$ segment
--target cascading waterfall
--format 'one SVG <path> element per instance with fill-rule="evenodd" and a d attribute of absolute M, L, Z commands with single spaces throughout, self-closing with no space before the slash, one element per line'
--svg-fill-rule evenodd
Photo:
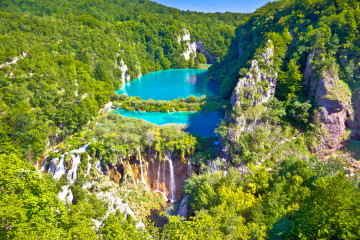
<path fill-rule="evenodd" d="M 76 154 L 72 156 L 72 167 L 68 172 L 67 177 L 69 181 L 70 184 L 74 183 L 77 178 L 77 173 L 78 167 L 81 161 L 81 157 L 80 154 Z"/>
<path fill-rule="evenodd" d="M 171 153 L 172 152 L 168 151 L 168 158 L 170 173 L 170 199 L 172 202 L 176 201 L 175 196 L 176 185 L 175 184 L 174 174 L 173 163 L 171 157 Z"/>
<path fill-rule="evenodd" d="M 121 89 L 125 90 L 125 79 L 126 78 L 122 77 L 122 84 Z"/>
<path fill-rule="evenodd" d="M 165 171 L 166 165 L 165 167 L 165 162 L 163 161 L 162 176 L 162 181 L 166 187 L 166 178 Z"/>
<path fill-rule="evenodd" d="M 91 157 L 89 155 L 88 157 L 88 162 L 87 171 L 85 175 L 86 176 L 88 176 L 90 174 L 91 166 L 92 166 L 90 161 Z"/>
<path fill-rule="evenodd" d="M 162 162 L 159 161 L 158 173 L 158 177 L 157 181 L 158 181 L 156 193 L 157 191 L 158 193 L 162 194 L 163 198 L 164 198 L 165 202 L 168 202 L 168 199 L 166 195 L 166 192 L 164 192 L 160 191 L 160 181 L 164 183 L 165 185 L 165 163 L 164 161 Z M 161 167 L 161 165 L 162 165 L 164 166 Z M 162 167 L 162 171 L 161 170 Z M 162 174 L 160 173 L 162 172 Z"/>
<path fill-rule="evenodd" d="M 170 199 L 171 201 L 175 201 L 176 200 L 175 197 L 175 191 L 176 189 L 174 176 L 174 172 L 172 160 L 169 160 L 170 172 Z"/>
<path fill-rule="evenodd" d="M 139 148 L 139 156 L 140 164 L 141 176 L 141 180 L 143 184 L 144 184 L 147 189 L 148 189 L 148 187 L 145 180 L 143 172 L 143 167 L 141 153 Z"/>
<path fill-rule="evenodd" d="M 81 153 L 82 153 L 86 152 L 89 145 L 90 144 L 87 144 L 82 147 L 78 149 L 71 152 L 73 155 L 72 156 L 73 164 L 72 162 L 72 167 L 68 172 L 67 176 L 70 183 L 70 184 L 74 183 L 77 178 L 77 173 L 78 167 L 81 162 Z"/>
<path fill-rule="evenodd" d="M 48 170 L 48 173 L 50 173 L 54 174 L 55 170 L 55 164 L 58 159 L 59 158 L 54 158 L 56 159 L 52 159 L 50 162 L 50 166 Z"/>
<path fill-rule="evenodd" d="M 99 176 L 100 175 L 103 175 L 102 166 L 101 160 L 100 162 L 99 160 L 96 164 L 96 166 L 95 166 L 98 171 Z"/>
<path fill-rule="evenodd" d="M 46 168 L 47 163 L 48 159 L 47 156 L 40 170 L 40 172 L 44 171 Z"/>
<path fill-rule="evenodd" d="M 161 163 L 159 160 L 157 175 L 157 189 L 155 190 L 160 190 L 160 175 L 161 167 Z"/>
<path fill-rule="evenodd" d="M 185 218 L 187 218 L 187 208 L 189 197 L 190 196 L 187 196 L 182 199 L 178 213 L 178 216 Z"/>
<path fill-rule="evenodd" d="M 190 157 L 190 160 L 188 162 L 188 175 L 189 177 L 192 173 L 191 159 Z"/>
<path fill-rule="evenodd" d="M 55 170 L 53 178 L 54 177 L 56 179 L 60 179 L 63 174 L 65 174 L 66 170 L 64 166 L 65 155 L 63 155 L 62 154 L 61 159 L 57 165 Z"/>

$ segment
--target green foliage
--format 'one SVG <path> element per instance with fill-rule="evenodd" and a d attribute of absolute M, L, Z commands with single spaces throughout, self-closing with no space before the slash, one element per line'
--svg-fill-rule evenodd
<path fill-rule="evenodd" d="M 27 163 L 20 160 L 14 155 L 0 155 L 0 221 L 1 225 L 0 232 L 0 238 L 5 239 L 34 239 L 38 238 L 49 239 L 57 239 L 64 235 L 64 231 L 57 226 L 67 214 L 63 204 L 59 200 L 55 192 L 54 181 L 49 178 L 41 179 L 34 167 Z"/>
<path fill-rule="evenodd" d="M 126 74 L 120 70 L 125 63 L 128 68 L 127 73 L 132 80 L 143 74 L 163 69 L 192 67 L 192 61 L 186 62 L 182 54 L 188 46 L 182 41 L 179 45 L 178 38 L 189 32 L 193 41 L 202 42 L 206 51 L 218 60 L 223 58 L 234 34 L 235 27 L 243 16 L 242 14 L 224 13 L 208 14 L 184 11 L 166 7 L 147 0 L 135 1 L 126 0 L 116 1 L 95 1 L 88 3 L 71 0 L 62 1 L 58 0 L 52 1 L 37 0 L 33 1 L 16 1 L 1 2 L 0 7 L 0 126 L 0 153 L 16 152 L 32 161 L 44 153 L 49 138 L 52 146 L 80 130 L 97 115 L 100 109 L 108 102 L 115 89 L 119 89 L 121 85 L 121 77 Z M 203 55 L 198 55 L 200 63 L 205 61 Z"/>
<path fill-rule="evenodd" d="M 115 165 L 121 157 L 127 157 L 139 149 L 143 151 L 150 149 L 154 150 L 159 153 L 159 158 L 166 155 L 168 150 L 171 150 L 173 156 L 179 156 L 183 161 L 186 156 L 191 156 L 196 150 L 198 143 L 196 138 L 182 131 L 180 126 L 160 126 L 141 120 L 122 117 L 121 115 L 114 113 L 109 113 L 109 114 L 99 119 L 98 125 L 91 134 L 95 142 L 89 145 L 88 152 L 91 157 L 96 158 L 109 165 Z M 85 167 L 87 166 L 82 163 Z"/>
<path fill-rule="evenodd" d="M 311 104 L 307 102 L 303 103 L 296 101 L 292 101 L 287 107 L 287 111 L 288 115 L 294 123 L 304 127 L 309 122 L 310 114 Z"/>
<path fill-rule="evenodd" d="M 207 98 L 204 96 L 198 98 L 194 96 L 191 96 L 185 99 L 181 98 L 167 101 L 159 100 L 156 101 L 151 99 L 143 100 L 139 97 L 128 97 L 123 94 L 118 96 L 117 95 L 112 97 L 114 100 L 114 108 L 119 109 L 123 109 L 131 111 L 161 112 L 187 111 L 212 111 L 223 110 L 223 105 L 227 106 L 227 101 L 219 97 L 211 97 Z"/>
<path fill-rule="evenodd" d="M 212 225 L 212 232 L 219 231 L 223 238 L 230 239 L 296 239 L 300 238 L 307 239 L 332 238 L 343 239 L 355 239 L 359 237 L 359 219 L 357 207 L 360 192 L 356 186 L 345 177 L 340 168 L 330 162 L 326 164 L 319 162 L 314 158 L 309 161 L 293 158 L 288 158 L 271 171 L 267 171 L 265 167 L 257 167 L 251 164 L 248 172 L 243 175 L 232 168 L 226 175 L 221 172 L 193 175 L 186 182 L 185 191 L 190 197 L 190 203 L 196 214 L 191 218 L 190 223 L 186 222 L 187 226 L 199 223 L 205 216 Z M 173 226 L 173 230 L 184 227 L 175 219 L 170 219 L 170 225 L 165 227 L 169 228 Z M 188 239 L 187 231 L 180 231 L 176 233 Z"/>
<path fill-rule="evenodd" d="M 100 233 L 102 234 L 103 238 L 104 239 L 109 240 L 116 239 L 120 240 L 131 239 L 149 239 L 150 235 L 149 233 L 142 229 L 137 229 L 135 225 L 135 223 L 129 214 L 126 218 L 122 212 L 121 214 L 118 210 L 115 214 L 110 214 L 108 218 L 102 225 L 100 229 Z"/>
<path fill-rule="evenodd" d="M 270 39 L 275 45 L 273 68 L 279 75 L 279 83 L 277 89 L 277 95 L 282 100 L 293 99 L 303 94 L 299 88 L 299 83 L 305 70 L 306 64 L 310 53 L 319 54 L 319 58 L 312 64 L 317 65 L 321 63 L 321 67 L 314 72 L 326 72 L 335 76 L 339 74 L 341 79 L 353 83 L 357 82 L 360 77 L 358 59 L 360 52 L 356 46 L 359 39 L 359 19 L 355 16 L 359 16 L 359 3 L 353 0 L 337 1 L 324 0 L 312 1 L 283 0 L 269 3 L 252 14 L 237 28 L 235 38 L 230 47 L 228 54 L 224 57 L 224 61 L 214 64 L 209 70 L 211 77 L 222 83 L 222 92 L 224 97 L 229 97 L 238 79 L 244 75 L 239 73 L 240 69 L 249 69 L 251 60 L 263 52 L 266 42 Z M 338 69 L 331 67 L 338 65 Z"/>
<path fill-rule="evenodd" d="M 280 73 L 278 78 L 277 93 L 276 93 L 279 98 L 283 100 L 287 100 L 289 102 L 294 99 L 296 99 L 301 89 L 301 85 L 302 75 L 297 64 L 295 59 L 291 59 L 289 63 L 288 64 L 288 71 Z"/>
<path fill-rule="evenodd" d="M 360 232 L 358 226 L 360 222 L 359 211 L 359 191 L 342 173 L 328 178 L 321 178 L 316 181 L 314 190 L 313 190 L 311 195 L 305 200 L 305 204 L 301 207 L 294 217 L 297 226 L 293 228 L 294 235 L 300 238 L 316 239 L 327 238 L 330 236 L 333 238 L 342 239 L 355 239 L 359 238 Z"/>

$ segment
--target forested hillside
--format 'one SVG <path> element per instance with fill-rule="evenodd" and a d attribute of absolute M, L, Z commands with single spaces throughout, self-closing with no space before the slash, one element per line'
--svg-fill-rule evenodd
<path fill-rule="evenodd" d="M 190 12 L 184 12 L 147 1 L 10 1 L 0 2 L 0 70 L 1 98 L 0 103 L 1 113 L 0 147 L 2 153 L 16 152 L 33 160 L 40 156 L 48 144 L 53 145 L 80 129 L 96 116 L 99 111 L 109 101 L 115 90 L 120 88 L 123 83 L 134 79 L 149 72 L 172 68 L 183 68 L 206 62 L 205 56 L 193 50 L 189 51 L 190 45 L 197 43 L 212 60 L 217 61 L 223 58 L 234 34 L 234 30 L 244 16 L 240 14 L 209 14 Z"/>
<path fill-rule="evenodd" d="M 360 2 L 356 0 L 282 0 L 269 3 L 252 14 L 209 14 L 179 11 L 146 0 L 134 1 L 47 1 L 43 0 L 23 1 L 7 0 L 0 3 L 0 197 L 0 239 L 7 239 L 236 239 L 360 239 L 360 150 L 360 48 Z M 138 97 L 117 96 L 114 91 L 127 81 L 149 72 L 163 69 L 191 67 L 207 61 L 215 62 L 209 70 L 211 78 L 221 83 L 222 100 L 192 97 L 168 101 L 142 100 Z M 225 118 L 216 130 L 217 137 L 206 138 L 182 132 L 182 126 L 161 126 L 100 111 L 110 100 L 124 108 L 150 111 L 199 110 L 212 107 L 226 109 Z M 182 199 L 174 215 L 175 204 L 169 202 Z M 194 52 L 191 46 L 199 47 Z"/>
<path fill-rule="evenodd" d="M 303 142 L 302 146 L 311 152 L 326 155 L 342 147 L 350 138 L 358 139 L 358 100 L 357 94 L 360 75 L 359 64 L 358 32 L 359 28 L 359 1 L 328 1 L 277 1 L 270 3 L 256 11 L 247 21 L 236 30 L 236 37 L 224 61 L 216 64 L 210 69 L 213 78 L 221 82 L 223 97 L 231 99 L 233 109 L 231 117 L 234 124 L 228 125 L 229 129 L 222 128 L 223 135 L 233 142 L 237 141 L 240 132 L 248 132 L 254 138 L 253 130 L 260 131 L 256 126 L 270 126 L 274 134 L 267 133 L 270 138 L 283 138 L 286 134 L 276 137 L 277 126 L 287 125 L 307 134 L 311 139 Z M 250 147 L 248 155 L 259 151 L 252 151 L 251 144 L 241 143 L 246 145 L 234 151 L 246 156 L 244 148 Z M 269 142 L 264 139 L 265 148 L 271 149 Z M 243 133 L 241 138 L 246 138 Z M 255 153 L 260 156 L 265 154 Z M 275 100 L 270 97 L 275 96 Z"/>

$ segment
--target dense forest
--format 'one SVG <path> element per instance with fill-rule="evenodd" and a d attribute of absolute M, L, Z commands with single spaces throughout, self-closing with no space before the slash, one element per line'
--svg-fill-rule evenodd
<path fill-rule="evenodd" d="M 360 20 L 360 2 L 356 0 L 283 0 L 271 2 L 251 14 L 215 13 L 207 14 L 173 9 L 145 0 L 48 1 L 40 0 L 24 1 L 9 0 L 0 2 L 0 122 L 0 238 L 5 239 L 300 239 L 360 239 L 360 180 L 359 176 L 360 104 L 359 82 L 360 78 L 359 42 Z M 215 62 L 209 69 L 210 77 L 221 84 L 221 96 L 208 99 L 191 97 L 169 101 L 144 100 L 114 93 L 126 81 L 133 80 L 143 74 L 164 69 L 194 67 L 207 62 Z M 105 106 L 111 100 L 117 108 L 147 111 L 196 111 L 214 109 L 226 110 L 225 118 L 216 130 L 217 138 L 204 138 L 183 132 L 182 126 L 159 126 L 141 120 L 129 119 L 107 111 Z M 177 165 L 176 179 L 187 178 L 181 191 L 188 206 L 185 218 L 170 213 L 159 190 L 163 189 L 160 172 L 170 171 L 174 161 Z M 196 42 L 205 48 L 204 53 L 198 50 L 186 59 L 188 44 Z M 122 200 L 107 201 L 105 196 L 119 195 Z M 57 176 L 64 168 L 72 169 L 65 174 Z M 153 172 L 157 181 L 147 180 Z M 185 175 L 182 166 L 189 170 Z M 154 192 L 150 185 L 157 185 Z"/>
<path fill-rule="evenodd" d="M 200 42 L 208 54 L 216 61 L 223 59 L 234 35 L 234 30 L 243 18 L 243 14 L 208 14 L 178 11 L 149 1 L 126 1 L 0 1 L 1 24 L 0 71 L 1 93 L 0 107 L 2 113 L 0 117 L 1 125 L 0 144 L 2 153 L 16 152 L 33 160 L 41 155 L 48 144 L 53 145 L 80 129 L 96 116 L 99 111 L 110 99 L 115 90 L 120 88 L 123 81 L 128 81 L 150 72 L 163 69 L 190 67 L 199 61 L 206 62 L 205 56 L 199 53 L 187 59 L 182 54 L 187 51 L 189 42 Z M 181 41 L 187 35 L 188 39 Z"/>

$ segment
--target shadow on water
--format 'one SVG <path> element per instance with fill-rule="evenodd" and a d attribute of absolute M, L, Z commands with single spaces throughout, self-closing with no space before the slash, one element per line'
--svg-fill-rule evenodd
<path fill-rule="evenodd" d="M 198 134 L 204 137 L 216 137 L 214 131 L 219 125 L 224 116 L 224 112 L 220 111 L 222 102 L 215 100 L 220 94 L 220 84 L 208 78 L 208 74 L 207 70 L 191 69 L 176 69 L 172 70 L 168 70 L 151 73 L 144 76 L 140 79 L 133 81 L 126 89 L 128 92 L 129 96 L 139 96 L 145 99 L 151 98 L 155 100 L 170 100 L 179 98 L 179 96 L 189 96 L 193 95 L 198 97 L 204 95 L 213 100 L 207 101 L 207 105 L 202 109 L 207 111 L 193 112 L 176 112 L 172 113 L 158 112 L 143 112 L 135 111 L 131 112 L 124 110 L 116 110 L 120 115 L 127 117 L 140 118 L 149 122 L 161 125 L 169 123 L 185 124 L 189 127 L 185 131 L 191 134 Z"/>
<path fill-rule="evenodd" d="M 198 134 L 204 137 L 214 137 L 215 135 L 214 131 L 218 126 L 224 117 L 224 113 L 221 111 L 211 111 L 189 112 L 176 112 L 172 113 L 160 112 L 149 112 L 129 111 L 120 109 L 113 111 L 125 117 L 129 117 L 133 118 L 142 119 L 149 122 L 160 125 L 172 123 L 173 124 L 183 124 L 189 126 L 184 130 L 192 134 Z"/>
<path fill-rule="evenodd" d="M 202 72 L 199 72 L 190 76 L 191 82 L 192 83 L 195 85 L 195 91 L 199 93 L 205 93 L 209 98 L 209 96 L 213 96 L 220 95 L 220 84 L 208 78 L 208 72 L 206 71 Z"/>
<path fill-rule="evenodd" d="M 203 137 L 214 137 L 217 135 L 213 132 L 219 125 L 221 121 L 224 117 L 224 113 L 220 111 L 214 111 L 212 112 L 208 111 L 204 111 L 202 112 L 198 112 L 189 116 L 189 120 L 188 128 L 184 131 L 193 134 L 198 134 L 202 136 Z"/>

